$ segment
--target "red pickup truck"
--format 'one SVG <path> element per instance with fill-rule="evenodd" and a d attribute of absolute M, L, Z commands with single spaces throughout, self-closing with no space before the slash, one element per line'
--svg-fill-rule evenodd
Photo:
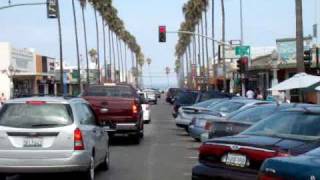
<path fill-rule="evenodd" d="M 142 117 L 142 109 L 139 100 L 139 96 L 136 91 L 132 86 L 123 84 L 107 84 L 103 85 L 93 85 L 86 89 L 83 94 L 82 97 L 90 103 L 97 116 L 97 119 L 116 131 L 109 133 L 110 139 L 116 134 L 126 134 L 133 138 L 135 143 L 139 144 L 140 140 L 143 136 L 143 129 L 144 129 Z"/>

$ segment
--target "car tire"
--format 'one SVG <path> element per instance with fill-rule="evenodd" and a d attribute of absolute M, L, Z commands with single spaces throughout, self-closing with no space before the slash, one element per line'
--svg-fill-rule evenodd
<path fill-rule="evenodd" d="M 137 133 L 134 135 L 132 135 L 132 137 L 133 143 L 138 145 L 139 143 L 140 145 L 141 137 L 141 133 L 139 133 L 141 132 Z"/>
<path fill-rule="evenodd" d="M 110 154 L 109 145 L 107 151 L 107 152 L 104 160 L 102 164 L 101 165 L 101 169 L 105 171 L 108 171 L 110 166 Z"/>
<path fill-rule="evenodd" d="M 80 175 L 80 179 L 87 180 L 94 180 L 95 178 L 95 163 L 94 158 L 92 155 L 90 159 L 90 164 L 88 170 L 81 174 L 78 175 Z"/>

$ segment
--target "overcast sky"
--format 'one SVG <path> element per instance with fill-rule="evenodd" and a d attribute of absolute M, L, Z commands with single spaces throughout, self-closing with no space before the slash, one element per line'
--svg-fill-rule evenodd
<path fill-rule="evenodd" d="M 188 0 L 114 0 L 114 6 L 119 10 L 119 16 L 124 20 L 126 27 L 137 39 L 143 50 L 144 54 L 152 59 L 150 70 L 153 77 L 153 84 L 166 84 L 166 80 L 164 70 L 167 65 L 174 69 L 174 47 L 177 41 L 177 36 L 171 34 L 167 36 L 167 43 L 163 44 L 158 44 L 158 25 L 167 25 L 167 29 L 173 31 L 178 29 L 183 19 L 181 7 Z M 53 57 L 59 57 L 57 25 L 56 20 L 52 20 L 46 18 L 46 6 L 35 6 L 33 7 L 21 7 L 3 10 L 0 11 L 0 41 L 11 42 L 13 46 L 22 48 L 27 47 L 35 48 L 41 54 Z M 243 0 L 244 12 L 244 36 L 245 44 L 257 47 L 266 46 L 275 46 L 275 39 L 295 36 L 295 11 L 294 0 Z M 76 61 L 76 57 L 71 0 L 60 0 L 61 11 L 62 15 L 62 22 L 64 57 L 69 64 L 75 65 Z M 240 39 L 239 22 L 239 0 L 225 0 L 226 12 L 226 34 L 227 40 L 233 40 Z M 315 17 L 315 12 L 316 6 L 320 12 L 320 0 L 303 0 L 304 4 L 304 23 L 305 35 L 312 34 L 312 26 L 315 22 L 316 17 L 320 19 L 320 13 Z M 88 6 L 86 10 L 89 49 L 96 47 L 94 16 L 92 9 Z M 81 54 L 85 54 L 80 7 L 77 2 L 77 11 Z M 220 39 L 221 31 L 220 0 L 215 0 L 216 4 L 216 20 L 215 29 L 217 34 L 216 38 Z M 10 0 L 14 3 L 31 2 L 40 2 L 45 0 Z M 175 85 L 175 73 L 170 74 L 170 83 Z M 0 6 L 6 5 L 9 0 L 0 0 Z M 144 74 L 148 76 L 149 70 L 146 65 Z M 149 78 L 145 79 L 145 84 L 150 84 Z M 210 23 L 209 32 L 212 28 L 212 24 Z"/>

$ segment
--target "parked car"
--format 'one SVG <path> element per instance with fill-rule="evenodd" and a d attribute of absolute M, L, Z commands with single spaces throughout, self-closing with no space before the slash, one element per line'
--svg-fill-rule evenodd
<path fill-rule="evenodd" d="M 146 101 L 150 103 L 157 104 L 158 98 L 156 93 L 157 92 L 151 89 L 146 89 L 142 91 L 146 93 Z"/>
<path fill-rule="evenodd" d="M 138 144 L 143 136 L 144 132 L 144 125 L 142 117 L 143 111 L 141 105 L 139 101 L 139 96 L 136 90 L 129 85 L 121 84 L 107 84 L 103 85 L 94 85 L 85 90 L 82 97 L 88 101 L 97 115 L 99 121 L 105 122 L 111 128 L 115 130 L 115 132 L 110 133 L 110 138 L 117 134 L 124 134 L 128 135 L 133 138 L 134 142 Z"/>
<path fill-rule="evenodd" d="M 47 97 L 35 97 L 31 98 L 26 98 L 11 100 L 7 101 L 0 112 L 0 135 L 1 139 L 0 144 L 0 179 L 5 179 L 7 175 L 23 173 L 45 173 L 78 172 L 82 178 L 89 180 L 94 180 L 95 172 L 95 168 L 100 166 L 107 170 L 109 166 L 109 158 L 108 129 L 104 128 L 100 121 L 97 121 L 96 117 L 88 102 L 80 98 L 70 99 Z"/>
<path fill-rule="evenodd" d="M 255 106 L 263 105 L 264 104 L 268 104 L 268 102 L 256 100 L 246 99 L 234 99 L 232 100 L 226 101 L 219 104 L 218 104 L 212 108 L 210 108 L 210 111 L 217 112 L 215 113 L 206 115 L 206 113 L 203 113 L 202 115 L 194 117 L 189 126 L 189 132 L 190 136 L 194 138 L 195 140 L 200 141 L 201 139 L 201 135 L 216 127 L 212 125 L 213 123 L 217 122 L 225 123 L 223 122 L 228 122 L 228 119 L 235 116 L 240 113 Z"/>
<path fill-rule="evenodd" d="M 247 130 L 237 135 L 211 139 L 202 144 L 199 155 L 199 164 L 194 167 L 192 171 L 192 178 L 195 179 L 221 178 L 247 180 L 257 179 L 259 170 L 264 160 L 275 157 L 288 156 L 296 156 L 317 148 L 320 146 L 319 140 L 320 136 L 320 107 L 310 105 L 309 107 L 291 108 L 277 113 L 261 121 Z"/>
<path fill-rule="evenodd" d="M 176 95 L 183 89 L 177 88 L 169 88 L 166 94 L 166 102 L 171 103 L 169 104 L 173 104 L 175 100 Z"/>
<path fill-rule="evenodd" d="M 302 155 L 294 157 L 287 157 L 275 158 L 267 159 L 263 164 L 260 170 L 259 180 L 293 180 L 291 179 L 300 180 L 315 180 L 320 179 L 320 170 L 319 172 L 320 164 L 320 147 L 314 150 Z"/>
<path fill-rule="evenodd" d="M 159 89 L 153 88 L 151 88 L 155 93 L 158 99 L 162 98 L 161 97 L 161 93 L 162 94 Z"/>
<path fill-rule="evenodd" d="M 147 96 L 145 92 L 139 92 L 140 99 L 140 103 L 143 111 L 143 119 L 144 123 L 150 123 L 151 121 L 151 108 L 150 104 L 146 101 L 146 96 Z"/>
<path fill-rule="evenodd" d="M 177 116 L 177 114 L 180 107 L 185 106 L 189 106 L 194 105 L 198 97 L 199 93 L 198 91 L 184 90 L 180 92 L 179 92 L 175 99 L 175 101 L 173 105 L 173 110 L 172 115 L 175 119 Z"/>
<path fill-rule="evenodd" d="M 207 126 L 207 132 L 201 135 L 201 141 L 203 142 L 207 140 L 208 139 L 219 137 L 235 135 L 247 129 L 251 126 L 263 119 L 269 116 L 282 110 L 290 108 L 300 106 L 298 105 L 302 106 L 302 104 L 281 104 L 283 105 L 275 104 L 261 104 L 259 105 L 255 105 L 247 109 L 234 114 L 223 121 L 207 121 L 206 128 Z"/>
<path fill-rule="evenodd" d="M 177 116 L 175 119 L 176 125 L 178 127 L 184 128 L 188 130 L 188 127 L 192 120 L 197 114 L 201 114 L 203 110 L 204 111 L 209 111 L 208 108 L 222 102 L 223 101 L 227 99 L 212 99 L 210 100 L 209 100 L 195 104 L 192 106 L 190 106 L 180 107 L 178 111 Z"/>
<path fill-rule="evenodd" d="M 197 103 L 205 101 L 211 99 L 216 99 L 229 98 L 233 98 L 234 96 L 232 94 L 224 93 L 218 91 L 212 90 L 208 91 L 200 91 L 195 103 Z"/>

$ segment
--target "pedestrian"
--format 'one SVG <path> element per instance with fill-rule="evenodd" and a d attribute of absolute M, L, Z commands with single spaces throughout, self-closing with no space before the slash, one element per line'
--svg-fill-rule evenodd
<path fill-rule="evenodd" d="M 250 99 L 254 99 L 255 95 L 254 90 L 253 92 L 250 88 L 246 93 L 246 97 Z"/>
<path fill-rule="evenodd" d="M 257 88 L 255 94 L 256 98 L 255 96 L 255 99 L 262 100 L 263 98 L 263 96 L 259 88 Z"/>
<path fill-rule="evenodd" d="M 1 106 L 4 104 L 7 99 L 6 98 L 3 92 L 2 94 L 1 92 L 0 101 Z"/>

